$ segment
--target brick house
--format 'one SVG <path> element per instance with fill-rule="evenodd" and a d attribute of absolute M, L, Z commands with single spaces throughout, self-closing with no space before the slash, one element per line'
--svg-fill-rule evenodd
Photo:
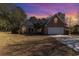
<path fill-rule="evenodd" d="M 45 34 L 50 34 L 48 35 L 54 34 L 59 35 L 60 34 L 64 34 L 65 33 L 64 28 L 65 30 L 65 24 L 66 26 L 65 21 L 65 15 L 61 13 L 58 13 L 54 15 L 55 16 L 50 17 L 48 23 L 46 25 L 44 30 Z"/>

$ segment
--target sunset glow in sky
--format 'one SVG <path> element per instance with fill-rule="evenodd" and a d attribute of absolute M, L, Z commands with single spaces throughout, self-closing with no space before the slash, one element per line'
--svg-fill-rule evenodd
<path fill-rule="evenodd" d="M 72 19 L 72 24 L 76 24 L 78 20 L 77 16 L 79 12 L 79 3 L 18 3 L 15 5 L 19 6 L 24 9 L 25 13 L 29 16 L 28 17 L 34 16 L 38 18 L 45 18 L 58 12 L 59 12 L 66 13 L 64 14 L 68 17 L 71 17 Z"/>
<path fill-rule="evenodd" d="M 20 3 L 16 5 L 19 6 L 24 9 L 24 10 L 28 16 L 35 16 L 39 18 L 48 17 L 46 16 L 52 15 L 58 12 L 62 12 L 66 14 L 68 16 L 76 17 L 76 16 L 79 11 L 79 4 L 78 3 L 74 4 L 76 3 L 21 3 L 23 4 Z"/>

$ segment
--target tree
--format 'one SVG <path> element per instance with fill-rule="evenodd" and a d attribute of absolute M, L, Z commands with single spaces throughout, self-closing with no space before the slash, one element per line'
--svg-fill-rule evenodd
<path fill-rule="evenodd" d="M 13 6 L 13 4 L 8 4 L 10 5 L 6 4 L 2 4 L 2 6 L 0 3 L 0 31 L 11 31 L 15 32 L 13 30 L 15 29 L 16 32 L 18 28 L 19 29 L 21 22 L 23 22 L 26 17 L 26 13 L 24 12 L 22 8 L 14 6 L 14 7 L 11 8 L 10 6 L 12 5 Z M 17 28 L 17 29 L 16 30 L 16 28 Z"/>
<path fill-rule="evenodd" d="M 69 17 L 67 18 L 68 22 L 69 31 L 68 29 L 69 32 L 69 35 L 71 35 L 71 34 L 74 30 L 74 26 L 72 26 L 72 19 L 73 18 Z"/>
<path fill-rule="evenodd" d="M 24 21 L 26 19 L 26 15 L 22 8 L 18 7 L 17 6 L 13 14 L 14 16 L 14 20 L 15 18 L 13 25 L 14 27 L 12 31 L 13 33 L 15 31 L 16 33 L 16 29 L 18 31 L 19 30 L 21 25 Z M 18 15 L 18 16 L 17 17 L 17 15 Z"/>
<path fill-rule="evenodd" d="M 44 33 L 44 29 L 46 24 L 45 21 L 47 19 L 43 18 L 42 19 L 38 19 L 38 22 L 34 24 L 34 28 L 37 33 L 45 34 Z"/>
<path fill-rule="evenodd" d="M 30 19 L 30 23 L 31 22 L 34 24 L 38 22 L 38 20 L 35 16 L 31 16 L 33 17 L 30 17 L 29 21 Z"/>

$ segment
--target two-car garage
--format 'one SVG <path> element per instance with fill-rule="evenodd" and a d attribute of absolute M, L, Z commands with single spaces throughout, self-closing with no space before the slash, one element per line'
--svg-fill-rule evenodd
<path fill-rule="evenodd" d="M 47 26 L 46 30 L 48 31 L 45 31 L 47 34 L 52 35 L 52 34 L 57 35 L 61 35 L 65 34 L 65 31 L 64 30 L 66 25 L 65 20 L 65 14 L 61 13 L 58 13 L 52 16 L 51 17 L 49 20 L 48 24 L 47 22 Z"/>
<path fill-rule="evenodd" d="M 48 34 L 54 34 L 55 35 L 64 34 L 64 27 L 48 27 Z"/>

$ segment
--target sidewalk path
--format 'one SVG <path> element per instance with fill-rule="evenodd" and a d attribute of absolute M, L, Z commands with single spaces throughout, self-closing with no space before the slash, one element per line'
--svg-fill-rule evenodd
<path fill-rule="evenodd" d="M 75 37 L 77 36 L 73 36 L 63 35 L 54 35 L 52 36 L 52 35 L 49 37 L 54 37 L 58 39 L 57 40 L 71 48 L 78 52 L 79 52 L 79 36 Z"/>

